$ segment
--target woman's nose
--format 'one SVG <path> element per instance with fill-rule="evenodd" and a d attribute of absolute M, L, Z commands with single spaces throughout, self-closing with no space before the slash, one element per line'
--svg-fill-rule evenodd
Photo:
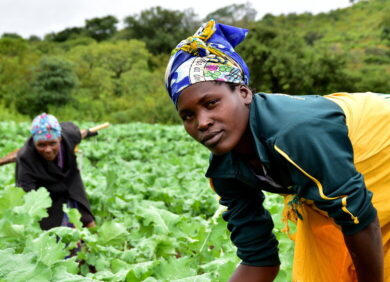
<path fill-rule="evenodd" d="M 198 118 L 198 130 L 203 131 L 208 129 L 213 123 L 213 121 L 209 114 L 200 114 Z"/>

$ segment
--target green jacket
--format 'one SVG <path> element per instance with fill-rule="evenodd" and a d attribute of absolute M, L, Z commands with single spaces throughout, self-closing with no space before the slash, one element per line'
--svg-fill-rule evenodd
<path fill-rule="evenodd" d="M 300 198 L 312 200 L 318 208 L 328 213 L 342 229 L 344 234 L 354 234 L 363 229 L 376 217 L 376 211 L 371 202 L 372 193 L 367 190 L 362 175 L 356 171 L 353 161 L 353 147 L 350 141 L 343 111 L 337 104 L 321 96 L 292 96 L 281 94 L 269 94 L 259 93 L 254 96 L 250 109 L 249 124 L 258 157 L 274 180 L 283 187 L 279 192 L 295 194 Z M 227 221 L 232 241 L 237 247 L 237 254 L 244 264 L 256 266 L 270 266 L 279 264 L 277 241 L 272 233 L 273 225 L 271 216 L 263 206 L 263 190 L 268 190 L 267 185 L 256 177 L 245 160 L 238 155 L 231 152 L 221 156 L 212 155 L 206 176 L 212 179 L 216 193 L 221 197 L 220 203 L 229 209 L 222 216 Z"/>

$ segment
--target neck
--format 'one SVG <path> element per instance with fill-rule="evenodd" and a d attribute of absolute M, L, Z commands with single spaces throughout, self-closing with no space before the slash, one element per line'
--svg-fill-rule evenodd
<path fill-rule="evenodd" d="M 248 125 L 248 127 L 237 145 L 233 150 L 236 153 L 246 158 L 255 158 L 256 156 L 256 152 L 255 147 L 252 136 Z"/>

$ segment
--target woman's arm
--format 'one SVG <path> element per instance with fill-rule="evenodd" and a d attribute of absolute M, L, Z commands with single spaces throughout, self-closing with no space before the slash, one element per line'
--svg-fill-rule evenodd
<path fill-rule="evenodd" d="M 37 188 L 36 181 L 36 177 L 35 179 L 34 174 L 31 168 L 26 162 L 23 158 L 19 159 L 16 163 L 15 170 L 15 186 L 18 187 L 23 188 L 24 192 L 28 192 Z"/>
<path fill-rule="evenodd" d="M 259 267 L 240 264 L 237 268 L 236 270 L 229 281 L 230 282 L 272 282 L 276 276 L 279 270 L 279 266 Z"/>
<path fill-rule="evenodd" d="M 358 281 L 384 282 L 384 254 L 382 244 L 380 225 L 377 216 L 376 219 L 365 228 L 359 232 L 353 235 L 344 235 L 344 239 L 351 256 L 357 272 Z"/>
<path fill-rule="evenodd" d="M 262 192 L 235 179 L 226 178 L 216 178 L 212 180 L 216 192 L 220 197 L 220 204 L 226 206 L 227 210 L 222 215 L 223 219 L 228 223 L 227 227 L 231 234 L 231 240 L 237 248 L 237 255 L 242 261 L 230 281 L 271 281 L 276 275 L 278 271 L 280 263 L 277 247 L 278 243 L 272 231 L 274 227 L 270 213 L 263 207 L 264 196 Z M 252 276 L 253 280 L 247 280 Z M 266 280 L 255 280 L 261 278 Z"/>

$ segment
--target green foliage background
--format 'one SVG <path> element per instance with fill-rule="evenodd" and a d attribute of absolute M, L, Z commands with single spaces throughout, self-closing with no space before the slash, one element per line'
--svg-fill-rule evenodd
<path fill-rule="evenodd" d="M 248 28 L 250 32 L 247 38 L 237 49 L 248 64 L 252 74 L 251 87 L 262 92 L 297 94 L 325 94 L 338 91 L 357 92 L 371 92 L 390 93 L 390 0 L 385 0 L 357 1 L 350 7 L 316 15 L 310 13 L 275 16 L 268 14 L 259 20 L 255 20 L 256 11 L 248 4 L 235 4 L 212 11 L 205 19 L 201 19 L 191 10 L 168 10 L 157 6 L 125 18 L 123 30 L 117 30 L 118 19 L 110 15 L 99 18 L 87 19 L 84 27 L 71 27 L 56 33 L 47 34 L 44 39 L 34 36 L 24 39 L 16 34 L 5 33 L 0 40 L 0 120 L 26 120 L 43 111 L 50 111 L 62 120 L 74 119 L 92 121 L 105 120 L 116 123 L 139 121 L 151 123 L 178 123 L 178 117 L 165 91 L 163 77 L 170 50 L 181 40 L 193 33 L 202 21 L 213 18 L 224 23 Z"/>

